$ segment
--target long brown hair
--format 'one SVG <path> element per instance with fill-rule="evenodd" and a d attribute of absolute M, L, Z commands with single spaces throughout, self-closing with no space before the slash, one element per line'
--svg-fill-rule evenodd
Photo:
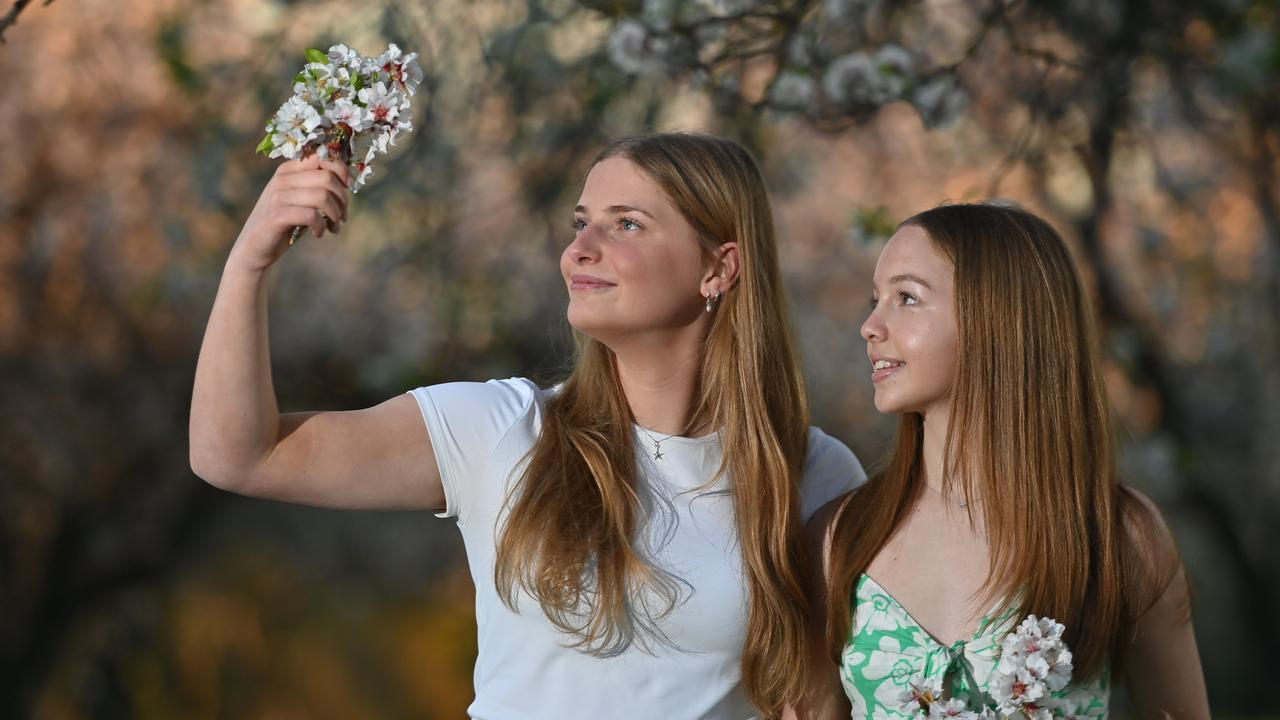
<path fill-rule="evenodd" d="M 742 682 L 748 698 L 769 716 L 800 695 L 803 678 L 796 670 L 804 659 L 805 617 L 799 488 L 807 446 L 808 406 L 786 316 L 771 207 L 760 172 L 750 153 L 734 142 L 693 134 L 654 134 L 612 142 L 594 161 L 625 157 L 656 182 L 695 230 L 707 254 L 726 242 L 738 242 L 741 269 L 737 284 L 719 303 L 703 346 L 695 399 L 685 429 L 718 428 L 723 457 L 719 472 L 731 480 L 739 541 L 749 590 L 749 617 L 742 662 Z M 645 517 L 639 496 L 631 411 L 623 393 L 613 352 L 600 342 L 575 331 L 578 353 L 571 375 L 545 406 L 541 433 L 508 500 L 510 511 L 498 541 L 495 581 L 503 601 L 515 610 L 518 589 L 534 597 L 553 625 L 576 638 L 575 648 L 605 657 L 660 638 L 657 623 L 679 603 L 680 579 L 653 565 L 635 545 Z"/>
<path fill-rule="evenodd" d="M 1065 640 L 1073 651 L 1076 683 L 1097 675 L 1115 655 L 1120 639 L 1135 617 L 1151 606 L 1172 572 L 1153 560 L 1159 521 L 1116 480 L 1110 419 L 1093 317 L 1079 274 L 1062 239 L 1046 222 L 1026 211 L 990 204 L 946 205 L 920 213 L 901 224 L 919 226 L 953 266 L 958 334 L 957 360 L 944 456 L 944 478 L 964 478 L 956 493 L 984 499 L 978 511 L 988 534 L 992 568 L 982 591 L 1004 598 L 1004 608 L 1055 618 L 1066 626 Z M 882 470 L 841 505 L 831 537 L 826 625 L 828 650 L 837 656 L 848 637 L 853 585 L 900 526 L 923 489 L 923 417 L 908 412 L 900 418 L 896 439 Z"/>

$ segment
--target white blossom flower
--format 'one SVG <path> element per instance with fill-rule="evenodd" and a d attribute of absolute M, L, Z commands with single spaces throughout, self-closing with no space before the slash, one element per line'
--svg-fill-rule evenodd
<path fill-rule="evenodd" d="M 358 72 L 361 68 L 363 57 L 356 51 L 344 44 L 338 44 L 331 47 L 327 54 L 332 63 L 336 66 L 342 66 Z"/>
<path fill-rule="evenodd" d="M 330 107 L 326 109 L 325 116 L 330 125 L 344 125 L 353 132 L 360 132 L 372 125 L 372 119 L 368 111 L 346 98 L 340 98 Z"/>
<path fill-rule="evenodd" d="M 917 87 L 913 94 L 913 103 L 919 112 L 926 127 L 934 129 L 944 129 L 954 124 L 962 115 L 968 106 L 968 95 L 963 88 L 959 87 L 952 76 L 944 75 Z"/>
<path fill-rule="evenodd" d="M 784 73 L 775 80 L 770 91 L 770 100 L 778 106 L 796 109 L 802 109 L 810 107 L 814 101 L 817 92 L 815 80 L 810 76 L 797 73 Z"/>
<path fill-rule="evenodd" d="M 612 62 L 625 72 L 632 74 L 648 74 L 663 68 L 661 53 L 662 46 L 656 42 L 657 38 L 651 38 L 649 30 L 641 22 L 627 19 L 619 22 L 608 40 L 607 52 Z"/>
<path fill-rule="evenodd" d="M 976 712 L 969 710 L 964 701 L 955 697 L 945 701 L 940 700 L 930 704 L 928 718 L 955 718 L 959 720 L 976 720 L 981 716 Z"/>
<path fill-rule="evenodd" d="M 291 160 L 300 157 L 306 144 L 313 138 L 308 135 L 296 130 L 287 130 L 282 132 L 276 132 L 271 134 L 272 149 L 269 155 L 270 158 L 283 157 Z"/>
<path fill-rule="evenodd" d="M 298 133 L 302 137 L 310 140 L 314 130 L 323 124 L 323 118 L 316 110 L 314 106 L 296 97 L 291 97 L 279 109 L 273 119 L 273 126 L 278 133 Z"/>
<path fill-rule="evenodd" d="M 929 713 L 933 704 L 941 701 L 942 691 L 942 685 L 941 678 L 926 678 L 920 677 L 909 681 L 897 698 L 899 703 L 898 711 L 913 717 L 918 717 Z"/>
<path fill-rule="evenodd" d="M 373 123 L 394 123 L 400 112 L 407 104 L 403 95 L 389 87 L 384 82 L 378 82 L 372 86 L 363 88 L 359 91 L 358 96 L 361 102 L 365 103 L 367 112 Z"/>

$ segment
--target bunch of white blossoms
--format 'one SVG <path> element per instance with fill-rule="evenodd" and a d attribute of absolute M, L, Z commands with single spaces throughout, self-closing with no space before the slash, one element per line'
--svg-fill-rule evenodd
<path fill-rule="evenodd" d="M 1073 670 L 1071 653 L 1062 638 L 1065 627 L 1051 618 L 1040 618 L 1032 614 L 1002 640 L 1000 658 L 991 675 L 988 692 L 994 707 L 988 705 L 976 710 L 970 709 L 963 700 L 955 698 L 943 699 L 942 678 L 920 678 L 911 680 L 899 696 L 899 711 L 913 718 L 955 718 L 959 720 L 1014 720 L 1025 718 L 1032 720 L 1049 720 L 1055 717 L 1075 717 L 1074 713 L 1052 697 L 1051 693 L 1061 691 L 1069 684 Z"/>
<path fill-rule="evenodd" d="M 365 57 L 343 44 L 331 46 L 327 53 L 317 49 L 307 49 L 307 64 L 294 80 L 294 93 L 267 123 L 266 136 L 256 150 L 273 158 L 295 159 L 315 155 L 323 159 L 343 161 L 352 169 L 352 191 L 358 191 L 372 173 L 371 162 L 376 155 L 384 153 L 400 133 L 411 131 L 410 101 L 424 77 L 415 53 L 403 54 L 394 43 L 378 58 Z"/>
<path fill-rule="evenodd" d="M 1051 618 L 1039 618 L 1031 614 L 1011 633 L 1003 640 L 1000 660 L 994 670 L 988 689 L 1001 716 L 1024 717 L 1036 720 L 1047 720 L 1054 717 L 1053 709 L 1055 705 L 1051 693 L 1060 691 L 1071 682 L 1073 656 L 1062 638 L 1064 626 Z"/>

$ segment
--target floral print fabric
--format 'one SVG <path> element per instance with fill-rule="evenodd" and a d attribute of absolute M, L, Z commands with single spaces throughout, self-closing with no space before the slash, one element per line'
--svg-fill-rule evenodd
<path fill-rule="evenodd" d="M 903 695 L 914 681 L 940 681 L 947 697 L 962 700 L 969 711 L 980 712 L 995 705 L 989 694 L 989 685 L 1001 651 L 1001 641 L 1015 626 L 1014 608 L 994 616 L 995 608 L 984 616 L 972 637 L 946 646 L 938 642 L 922 628 L 897 600 L 865 573 L 858 579 L 854 595 L 853 621 L 849 638 L 841 656 L 840 675 L 845 692 L 852 704 L 851 718 L 911 718 L 913 714 L 903 711 Z M 1070 685 L 1053 695 L 1060 709 L 1053 714 L 1058 717 L 1107 717 L 1109 697 L 1109 672 L 1104 673 L 1080 685 Z"/>

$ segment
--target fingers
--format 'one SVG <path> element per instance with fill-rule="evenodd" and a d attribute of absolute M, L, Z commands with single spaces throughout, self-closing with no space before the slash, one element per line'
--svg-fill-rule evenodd
<path fill-rule="evenodd" d="M 326 171 L 334 176 L 343 184 L 344 188 L 349 186 L 351 179 L 351 172 L 345 163 L 332 160 L 322 160 L 313 155 L 306 158 L 287 161 L 278 166 L 276 175 L 297 175 L 309 173 L 324 174 L 316 171 Z"/>
<path fill-rule="evenodd" d="M 346 179 L 348 175 L 345 167 L 339 163 L 326 163 L 325 166 L 283 173 L 272 182 L 278 190 L 290 190 L 306 188 L 322 188 L 328 191 L 340 205 L 342 212 L 331 216 L 334 221 L 345 221 L 348 216 L 347 210 L 350 197 L 350 192 Z"/>
<path fill-rule="evenodd" d="M 317 237 L 321 234 L 320 229 L 327 228 L 336 233 L 340 224 L 345 218 L 346 206 L 327 188 L 298 188 L 277 190 L 273 200 L 277 209 L 283 211 L 301 208 L 310 213 L 310 217 L 305 217 L 305 222 L 294 222 L 295 226 L 305 224 L 317 230 Z M 297 217 L 290 211 L 290 219 Z M 323 217 L 317 214 L 318 209 Z"/>
<path fill-rule="evenodd" d="M 341 209 L 340 213 L 330 216 L 334 221 L 345 221 L 348 216 L 348 208 L 350 197 L 349 191 L 339 178 L 327 171 L 315 171 L 304 173 L 298 173 L 279 181 L 280 191 L 307 190 L 323 190 L 331 196 Z"/>

